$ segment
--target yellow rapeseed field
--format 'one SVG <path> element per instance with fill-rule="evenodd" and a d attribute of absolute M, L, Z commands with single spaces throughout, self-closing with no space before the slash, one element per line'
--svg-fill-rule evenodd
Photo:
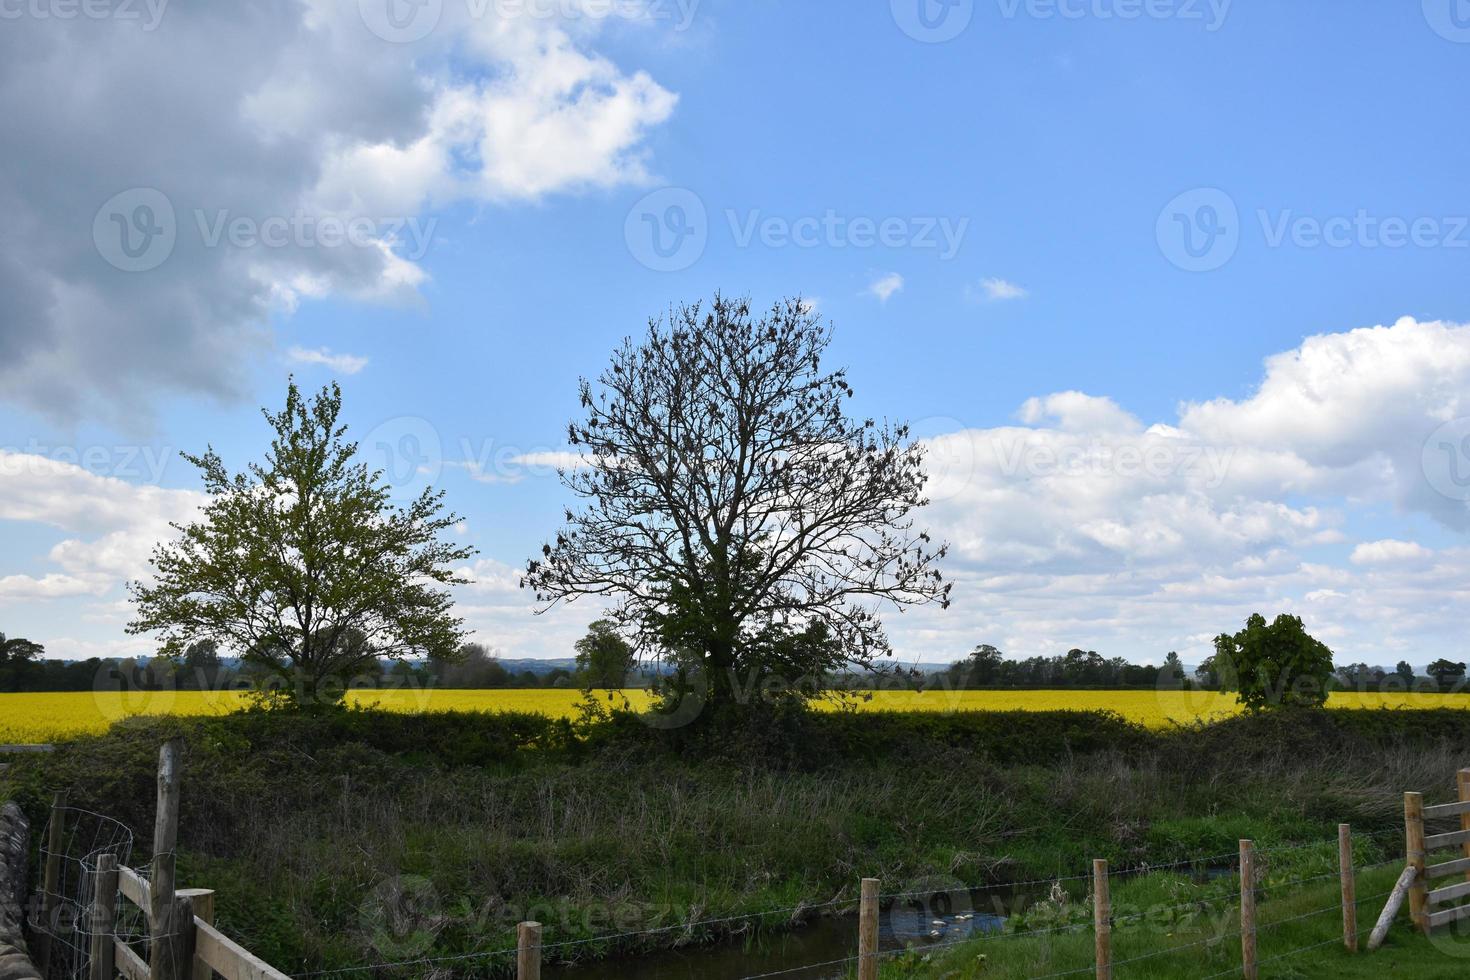
<path fill-rule="evenodd" d="M 1209 692 L 1147 691 L 933 691 L 881 691 L 855 705 L 860 710 L 912 711 L 1106 709 L 1151 727 L 1229 716 L 1240 709 L 1232 695 Z M 0 695 L 0 743 L 36 743 L 56 741 L 75 734 L 103 732 L 112 721 L 132 716 L 164 714 L 194 715 L 227 713 L 241 706 L 243 695 L 236 692 L 186 692 L 25 693 Z M 532 689 L 524 690 L 407 690 L 355 692 L 348 697 L 354 702 L 402 712 L 465 710 L 484 711 L 517 710 L 570 718 L 581 695 L 574 689 Z M 1470 694 L 1382 694 L 1334 693 L 1328 702 L 1331 707 L 1369 708 L 1388 707 L 1441 707 L 1470 708 Z M 628 692 L 635 708 L 646 704 L 646 692 Z"/>

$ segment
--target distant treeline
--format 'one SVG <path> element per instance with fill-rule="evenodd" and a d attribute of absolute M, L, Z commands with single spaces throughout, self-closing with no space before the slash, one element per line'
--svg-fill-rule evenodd
<path fill-rule="evenodd" d="M 848 690 L 940 687 L 956 690 L 987 689 L 1167 689 L 1232 690 L 1229 676 L 1222 678 L 1212 658 L 1191 669 L 1171 650 L 1159 666 L 1143 665 L 1075 648 L 1059 656 L 1009 659 L 995 646 L 982 644 L 963 660 L 937 671 L 889 671 L 880 676 L 858 673 L 827 677 L 825 686 Z M 258 667 L 220 656 L 217 645 L 208 641 L 193 644 L 179 657 L 68 660 L 43 660 L 44 647 L 33 642 L 0 634 L 0 692 L 54 692 L 107 690 L 213 690 L 254 688 L 269 678 Z M 648 687 L 656 674 L 621 658 L 615 673 L 625 679 L 620 683 L 595 677 L 596 659 L 579 655 L 577 670 L 558 665 L 532 670 L 522 661 L 508 666 L 481 644 L 468 644 L 455 664 L 436 661 L 382 661 L 376 670 L 350 680 L 353 687 L 405 687 L 463 689 L 625 687 Z M 1466 690 L 1466 664 L 1442 659 L 1429 664 L 1422 675 L 1403 660 L 1392 670 L 1360 663 L 1338 668 L 1331 682 L 1336 689 L 1374 692 Z"/>
<path fill-rule="evenodd" d="M 1134 664 L 1120 657 L 1106 658 L 1095 652 L 1075 648 L 1060 656 L 1007 659 L 998 648 L 987 644 L 976 647 L 969 657 L 925 678 L 923 682 L 958 689 L 1170 689 L 1233 690 L 1229 674 L 1218 667 L 1213 656 L 1194 669 L 1186 668 L 1176 652 L 1170 651 L 1159 666 Z M 1428 665 L 1422 675 L 1404 660 L 1392 670 L 1360 663 L 1337 668 L 1331 682 L 1333 689 L 1376 692 L 1448 692 L 1466 689 L 1466 663 L 1439 659 Z"/>
<path fill-rule="evenodd" d="M 1075 648 L 1060 656 L 1008 659 L 994 646 L 982 643 L 964 660 L 952 664 L 933 679 L 937 683 L 956 689 L 1032 689 L 1105 688 L 1112 689 L 1204 686 L 1196 679 L 1190 677 L 1176 653 L 1170 651 L 1163 666 L 1133 664 L 1121 657 L 1105 658 L 1098 653 Z"/>
<path fill-rule="evenodd" d="M 91 658 L 79 661 L 44 660 L 44 646 L 18 638 L 8 640 L 0 633 L 0 693 L 129 690 L 204 690 L 253 689 L 269 679 L 259 666 L 220 656 L 218 645 L 208 640 L 190 645 L 180 657 L 124 658 Z M 583 684 L 582 672 L 559 666 L 531 669 L 521 662 L 508 666 L 484 646 L 472 643 L 463 648 L 458 662 L 420 661 L 380 661 L 377 669 L 348 680 L 353 688 L 404 687 L 467 689 L 530 688 L 577 688 Z M 649 679 L 634 668 L 626 682 L 631 686 L 647 686 Z"/>

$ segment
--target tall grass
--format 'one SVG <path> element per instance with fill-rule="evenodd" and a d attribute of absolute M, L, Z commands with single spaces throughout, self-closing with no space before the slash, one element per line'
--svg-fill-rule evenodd
<path fill-rule="evenodd" d="M 66 786 L 75 804 L 118 816 L 140 832 L 151 825 L 156 745 L 172 733 L 187 737 L 180 847 L 183 883 L 217 888 L 220 922 L 253 950 L 289 973 L 395 959 L 406 948 L 438 956 L 502 948 L 519 918 L 545 921 L 547 943 L 796 907 L 757 921 L 780 928 L 854 897 L 859 876 L 879 876 L 888 892 L 937 877 L 967 886 L 1084 872 L 1094 856 L 1124 867 L 1232 851 L 1242 836 L 1267 845 L 1332 837 L 1340 820 L 1393 840 L 1404 789 L 1421 789 L 1431 803 L 1447 798 L 1470 747 L 1470 719 L 1462 712 L 1351 712 L 1288 719 L 1245 719 L 1154 734 L 1105 715 L 925 717 L 824 715 L 804 723 L 780 752 L 753 736 L 723 752 L 694 757 L 656 733 L 615 727 L 582 741 L 562 725 L 529 716 L 362 714 L 334 720 L 242 716 L 134 721 L 15 764 L 9 785 L 39 821 L 51 791 Z M 577 957 L 689 942 L 751 928 L 746 922 L 570 948 Z M 406 912 L 411 942 L 381 933 L 383 903 Z"/>

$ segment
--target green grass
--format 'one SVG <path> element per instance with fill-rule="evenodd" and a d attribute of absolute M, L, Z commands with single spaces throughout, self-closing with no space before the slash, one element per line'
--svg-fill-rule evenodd
<path fill-rule="evenodd" d="M 1343 947 L 1340 896 L 1336 880 L 1297 886 L 1264 884 L 1258 898 L 1258 964 L 1262 978 L 1440 978 L 1463 977 L 1470 969 L 1470 942 L 1443 929 L 1430 939 L 1412 931 L 1401 912 L 1384 948 L 1367 954 L 1366 939 L 1401 868 L 1391 866 L 1363 872 L 1357 876 L 1360 953 L 1350 953 Z M 1231 978 L 1241 976 L 1237 880 L 1202 885 L 1170 875 L 1151 875 L 1114 886 L 1114 975 L 1127 980 L 1198 980 L 1219 973 Z M 880 977 L 922 980 L 1017 980 L 1078 971 L 1077 977 L 1090 975 L 1094 961 L 1093 932 L 1087 929 L 1030 936 L 1022 931 L 961 943 L 947 949 L 898 955 L 882 966 Z M 1091 908 L 1082 906 L 1045 909 L 1057 922 L 1091 921 Z M 1055 928 L 1034 915 L 1028 925 L 1036 929 Z"/>
<path fill-rule="evenodd" d="M 371 911 L 396 881 L 428 898 L 419 918 L 434 925 L 426 955 L 452 956 L 512 946 L 514 922 L 533 917 L 546 923 L 548 943 L 854 898 L 859 877 L 878 876 L 889 893 L 935 877 L 969 886 L 1083 872 L 1097 856 L 1124 867 L 1230 852 L 1242 836 L 1266 846 L 1332 839 L 1341 820 L 1364 834 L 1364 864 L 1393 856 L 1405 788 L 1421 789 L 1430 804 L 1446 800 L 1470 739 L 1470 712 L 1355 712 L 1244 720 L 1154 734 L 1107 715 L 825 716 L 711 745 L 616 722 L 581 739 L 565 725 L 530 716 L 353 714 L 323 718 L 246 716 L 138 720 L 61 746 L 50 756 L 18 757 L 0 790 L 19 799 L 39 827 L 52 791 L 68 788 L 73 804 L 117 817 L 141 833 L 135 861 L 146 860 L 158 743 L 174 733 L 186 737 L 180 840 L 181 882 L 216 889 L 220 925 L 271 964 L 294 973 L 406 958 L 373 932 Z M 733 932 L 728 926 L 569 948 L 578 956 L 629 953 Z M 804 915 L 779 914 L 759 920 L 768 929 L 788 928 Z"/>

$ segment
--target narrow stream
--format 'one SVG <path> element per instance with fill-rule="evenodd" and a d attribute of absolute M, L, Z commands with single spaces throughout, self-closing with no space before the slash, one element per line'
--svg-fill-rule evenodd
<path fill-rule="evenodd" d="M 856 954 L 857 920 L 855 915 L 822 917 L 789 932 L 768 934 L 754 940 L 744 936 L 715 944 L 580 964 L 544 967 L 545 980 L 735 980 L 777 971 L 794 980 L 823 980 L 848 976 L 847 958 Z M 896 900 L 880 917 L 880 949 L 889 950 L 952 942 L 983 933 L 999 931 L 1007 920 L 1002 911 L 1027 906 L 1044 895 L 1008 893 L 1000 896 L 992 890 L 938 892 Z"/>

